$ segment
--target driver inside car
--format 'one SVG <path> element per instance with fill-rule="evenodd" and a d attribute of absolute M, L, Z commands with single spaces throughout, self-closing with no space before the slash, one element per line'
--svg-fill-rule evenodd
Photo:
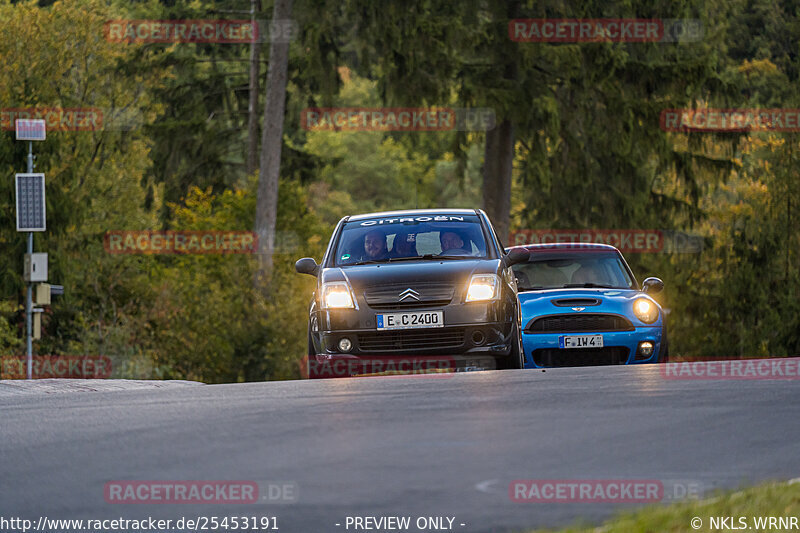
<path fill-rule="evenodd" d="M 364 249 L 365 253 L 364 260 L 377 261 L 387 259 L 389 255 L 387 248 L 387 242 L 386 235 L 382 232 L 378 230 L 372 230 L 367 233 L 364 238 Z"/>

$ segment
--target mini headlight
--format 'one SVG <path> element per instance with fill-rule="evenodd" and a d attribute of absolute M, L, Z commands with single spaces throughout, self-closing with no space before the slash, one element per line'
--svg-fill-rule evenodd
<path fill-rule="evenodd" d="M 498 298 L 499 292 L 499 281 L 496 275 L 492 274 L 478 274 L 472 276 L 466 298 L 466 302 L 481 301 L 486 301 Z"/>
<path fill-rule="evenodd" d="M 322 292 L 322 306 L 325 308 L 354 308 L 354 304 L 350 288 L 346 282 L 331 282 L 323 284 Z"/>
<path fill-rule="evenodd" d="M 638 319 L 645 323 L 653 323 L 658 317 L 658 308 L 653 302 L 646 298 L 637 298 L 633 304 L 633 309 L 634 313 Z"/>

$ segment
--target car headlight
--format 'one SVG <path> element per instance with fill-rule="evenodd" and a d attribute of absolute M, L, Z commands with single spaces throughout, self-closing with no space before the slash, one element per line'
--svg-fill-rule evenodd
<path fill-rule="evenodd" d="M 328 282 L 323 284 L 322 291 L 322 308 L 354 308 L 354 302 L 350 288 L 347 282 Z"/>
<path fill-rule="evenodd" d="M 653 323 L 658 317 L 658 308 L 652 301 L 646 298 L 637 298 L 633 304 L 633 310 L 636 317 L 644 323 Z"/>
<path fill-rule="evenodd" d="M 499 295 L 499 281 L 497 276 L 493 274 L 478 274 L 472 276 L 466 298 L 466 302 L 481 301 L 485 301 L 497 299 Z"/>

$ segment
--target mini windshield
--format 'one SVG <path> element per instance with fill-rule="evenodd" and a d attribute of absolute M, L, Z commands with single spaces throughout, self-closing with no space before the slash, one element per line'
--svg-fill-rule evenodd
<path fill-rule="evenodd" d="M 612 252 L 591 252 L 583 253 L 567 252 L 561 253 L 553 252 L 540 255 L 533 252 L 530 262 L 518 264 L 512 267 L 517 279 L 518 289 L 521 291 L 558 288 L 583 287 L 615 288 L 628 289 L 635 288 L 635 283 L 617 254 Z"/>
<path fill-rule="evenodd" d="M 487 257 L 486 243 L 479 218 L 475 215 L 426 215 L 418 216 L 368 219 L 348 222 L 344 224 L 337 246 L 334 264 L 340 266 L 378 262 L 411 261 L 417 260 L 483 258 Z"/>

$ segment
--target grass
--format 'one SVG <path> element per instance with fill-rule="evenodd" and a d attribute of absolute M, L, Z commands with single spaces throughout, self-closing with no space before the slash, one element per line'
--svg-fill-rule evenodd
<path fill-rule="evenodd" d="M 744 527 L 739 522 L 739 517 L 743 517 L 747 522 L 748 531 L 789 531 L 793 529 L 769 528 L 757 529 L 754 517 L 797 517 L 796 522 L 800 523 L 800 483 L 772 483 L 749 488 L 739 491 L 718 494 L 708 499 L 688 501 L 669 505 L 654 505 L 621 514 L 599 527 L 578 525 L 558 530 L 535 530 L 539 532 L 582 533 L 644 532 L 661 533 L 711 532 L 730 530 Z M 709 517 L 734 517 L 725 526 L 711 527 Z M 696 517 L 702 519 L 702 525 L 695 530 L 690 522 Z"/>

